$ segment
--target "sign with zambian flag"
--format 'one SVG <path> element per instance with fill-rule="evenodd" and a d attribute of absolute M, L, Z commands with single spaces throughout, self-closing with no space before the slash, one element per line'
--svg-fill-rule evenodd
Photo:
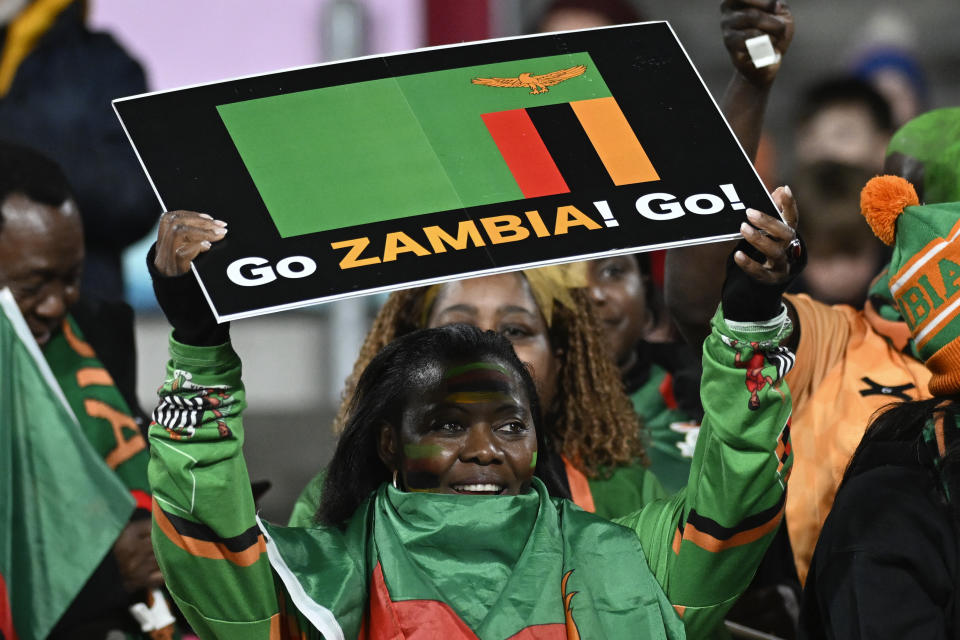
<path fill-rule="evenodd" d="M 164 208 L 202 211 L 229 222 L 229 236 L 195 262 L 197 273 L 218 319 L 224 320 L 367 293 L 533 266 L 731 238 L 737 233 L 747 205 L 774 211 L 764 188 L 667 23 L 643 24 L 451 46 L 318 66 L 117 100 L 113 102 Z"/>
<path fill-rule="evenodd" d="M 133 511 L 133 499 L 86 438 L 7 288 L 0 292 L 0 478 L 0 638 L 7 640 L 39 640 L 45 638 L 112 546 Z"/>

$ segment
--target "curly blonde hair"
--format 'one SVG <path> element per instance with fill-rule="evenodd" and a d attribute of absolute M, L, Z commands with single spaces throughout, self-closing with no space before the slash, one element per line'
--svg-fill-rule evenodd
<path fill-rule="evenodd" d="M 638 460 L 647 466 L 649 462 L 641 436 L 641 422 L 623 388 L 619 373 L 593 313 L 586 293 L 582 288 L 569 291 L 573 303 L 570 307 L 555 301 L 549 331 L 551 347 L 562 351 L 562 363 L 553 400 L 550 406 L 544 407 L 544 423 L 550 430 L 550 436 L 563 456 L 590 477 L 608 475 L 614 467 L 628 465 Z M 429 286 L 392 293 L 377 315 L 363 344 L 351 375 L 346 380 L 342 401 L 334 423 L 335 432 L 340 433 L 348 417 L 349 403 L 360 375 L 376 354 L 394 339 L 423 327 L 423 320 L 428 314 L 427 303 Z"/>

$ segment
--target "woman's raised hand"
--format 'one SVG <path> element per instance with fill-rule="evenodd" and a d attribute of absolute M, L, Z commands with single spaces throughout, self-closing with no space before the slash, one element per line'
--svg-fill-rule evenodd
<path fill-rule="evenodd" d="M 775 78 L 781 63 L 777 62 L 759 69 L 755 67 L 746 47 L 745 40 L 767 34 L 775 51 L 783 56 L 789 47 L 794 33 L 794 23 L 792 14 L 785 0 L 722 0 L 721 5 L 722 20 L 721 24 L 724 43 L 737 70 L 752 83 L 767 87 Z"/>
<path fill-rule="evenodd" d="M 764 284 L 781 284 L 795 276 L 802 259 L 802 248 L 797 235 L 798 212 L 795 199 L 789 187 L 779 187 L 772 193 L 772 198 L 782 212 L 783 221 L 754 209 L 747 209 L 747 216 L 750 224 L 742 223 L 740 231 L 743 238 L 765 258 L 764 262 L 752 258 L 743 251 L 735 251 L 734 260 L 739 267 L 753 279 Z"/>
<path fill-rule="evenodd" d="M 222 240 L 227 232 L 227 223 L 213 218 L 206 214 L 182 210 L 165 212 L 160 218 L 154 265 L 160 273 L 166 276 L 178 276 L 187 272 L 193 259 L 200 254 L 210 249 L 213 243 Z"/>

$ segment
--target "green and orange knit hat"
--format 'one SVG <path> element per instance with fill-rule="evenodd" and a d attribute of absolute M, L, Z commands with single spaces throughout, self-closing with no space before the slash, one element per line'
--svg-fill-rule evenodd
<path fill-rule="evenodd" d="M 876 177 L 869 181 L 861 193 L 861 211 L 877 237 L 893 248 L 889 271 L 889 286 L 892 297 L 909 327 L 919 354 L 932 374 L 929 389 L 933 395 L 942 396 L 960 393 L 960 202 L 920 205 L 913 185 L 902 177 L 886 175 Z"/>

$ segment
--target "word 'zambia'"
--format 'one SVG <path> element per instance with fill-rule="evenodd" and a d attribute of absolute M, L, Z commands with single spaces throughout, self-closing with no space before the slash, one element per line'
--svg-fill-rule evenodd
<path fill-rule="evenodd" d="M 331 242 L 330 248 L 343 252 L 339 260 L 339 269 L 344 270 L 396 261 L 402 253 L 420 257 L 487 246 L 566 234 L 573 228 L 580 227 L 592 231 L 618 227 L 619 223 L 606 200 L 592 202 L 603 222 L 599 222 L 574 205 L 557 206 L 551 225 L 538 210 L 527 210 L 521 215 L 507 214 L 458 221 L 455 231 L 451 225 L 446 229 L 439 225 L 423 226 L 417 239 L 403 231 L 388 232 L 374 245 L 370 236 L 366 236 Z M 711 193 L 694 194 L 681 200 L 669 193 L 651 193 L 637 198 L 635 208 L 644 219 L 655 221 L 673 220 L 686 214 L 709 215 L 721 212 L 728 207 L 734 211 L 745 208 L 732 184 L 718 185 L 728 200 Z M 305 256 L 291 256 L 278 261 L 274 269 L 264 257 L 249 257 L 235 260 L 228 265 L 226 272 L 230 281 L 241 286 L 250 287 L 271 283 L 279 277 L 290 279 L 304 278 L 317 272 L 315 260 Z"/>

